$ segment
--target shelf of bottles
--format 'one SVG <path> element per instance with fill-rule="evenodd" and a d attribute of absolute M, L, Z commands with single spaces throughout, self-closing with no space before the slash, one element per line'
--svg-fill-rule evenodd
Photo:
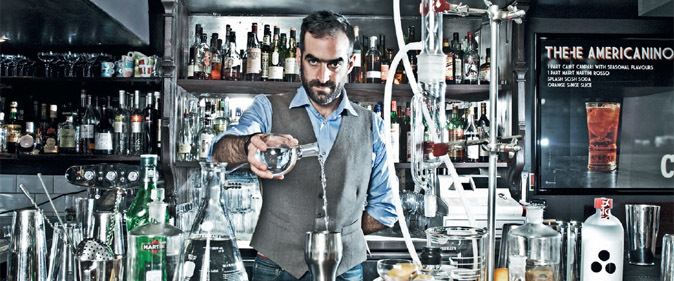
<path fill-rule="evenodd" d="M 148 153 L 159 154 L 161 146 L 160 127 L 160 92 L 147 92 L 142 98 L 139 90 L 129 92 L 119 89 L 117 102 L 113 105 L 111 95 L 104 98 L 94 97 L 82 89 L 80 93 L 80 103 L 78 107 L 69 102 L 65 102 L 61 105 L 32 99 L 32 105 L 24 105 L 14 100 L 10 100 L 8 114 L 0 111 L 0 160 L 66 160 L 99 161 L 139 161 L 139 155 Z M 55 102 L 51 98 L 48 102 Z M 0 101 L 5 101 L 4 96 Z"/>
<path fill-rule="evenodd" d="M 191 46 L 185 79 L 178 79 L 178 85 L 188 92 L 197 93 L 250 95 L 261 94 L 292 93 L 299 85 L 300 73 L 296 58 L 296 29 L 290 28 L 288 37 L 276 26 L 264 25 L 262 41 L 258 39 L 258 24 L 254 22 L 247 34 L 246 48 L 238 49 L 236 39 L 236 31 L 232 30 L 229 24 L 226 25 L 224 39 L 217 33 L 212 33 L 209 45 L 207 35 L 200 24 L 196 24 L 194 42 Z M 444 51 L 448 56 L 445 76 L 447 84 L 446 93 L 447 97 L 454 100 L 475 101 L 487 99 L 490 62 L 479 58 L 478 45 L 472 32 L 468 32 L 463 41 L 459 39 L 459 33 L 454 33 L 450 44 L 448 37 L 444 41 Z M 354 48 L 355 64 L 346 87 L 349 95 L 360 101 L 381 101 L 394 50 L 386 47 L 384 35 L 361 37 L 360 30 L 357 25 L 354 29 L 355 37 Z M 402 64 L 395 71 L 393 93 L 394 98 L 402 99 L 411 97 L 412 91 L 406 80 Z M 414 32 L 414 26 L 409 26 L 406 41 L 419 41 Z M 409 55 L 413 70 L 416 72 L 416 51 L 411 51 Z"/>

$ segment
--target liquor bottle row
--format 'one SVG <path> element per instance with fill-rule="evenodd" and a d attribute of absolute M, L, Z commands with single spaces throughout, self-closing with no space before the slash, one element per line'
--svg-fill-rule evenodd
<path fill-rule="evenodd" d="M 447 122 L 446 127 L 448 135 L 445 137 L 450 141 L 476 140 L 488 137 L 490 122 L 487 116 L 487 102 L 478 102 L 480 103 L 447 103 L 445 113 Z M 391 106 L 391 144 L 393 148 L 393 155 L 391 156 L 395 163 L 402 162 L 411 162 L 411 149 L 412 145 L 411 134 L 411 111 L 409 103 L 404 106 L 398 106 L 397 101 L 393 100 Z M 487 150 L 477 145 L 471 145 L 464 148 L 457 148 L 448 152 L 450 159 L 455 162 L 488 162 L 489 155 Z M 381 104 L 369 104 L 365 106 L 383 118 Z M 432 157 L 432 146 L 428 145 L 424 145 L 424 158 Z M 424 142 L 430 141 L 430 135 L 424 133 Z M 481 109 L 478 115 L 478 104 Z"/>
<path fill-rule="evenodd" d="M 204 160 L 208 158 L 210 147 L 214 138 L 225 131 L 230 124 L 237 123 L 242 111 L 241 107 L 236 107 L 234 111 L 230 110 L 230 100 L 227 96 L 226 98 L 217 98 L 183 99 L 179 108 L 178 116 L 182 116 L 177 142 L 177 161 L 183 161 Z"/>
<path fill-rule="evenodd" d="M 297 39 L 295 29 L 291 27 L 288 38 L 285 33 L 281 33 L 278 26 L 273 26 L 273 34 L 270 25 L 264 25 L 262 42 L 258 38 L 258 23 L 252 23 L 251 31 L 247 33 L 246 49 L 238 49 L 236 43 L 236 32 L 231 29 L 230 25 L 226 25 L 224 43 L 217 33 L 212 33 L 210 43 L 207 43 L 207 35 L 199 23 L 195 28 L 195 40 L 190 49 L 190 55 L 187 67 L 187 79 L 217 80 L 276 81 L 298 82 L 300 73 L 296 58 Z M 394 54 L 394 49 L 386 47 L 385 35 L 371 36 L 360 36 L 360 28 L 354 25 L 354 38 L 353 54 L 355 58 L 354 67 L 349 76 L 349 83 L 385 83 Z M 443 51 L 447 54 L 446 73 L 446 82 L 454 84 L 467 84 L 488 83 L 490 63 L 488 59 L 481 66 L 478 45 L 472 32 L 468 32 L 464 41 L 459 41 L 459 33 L 454 33 L 451 45 L 448 39 L 443 39 Z M 396 71 L 394 84 L 407 83 L 404 68 L 400 64 Z M 413 71 L 416 76 L 417 58 L 418 51 L 410 51 L 408 54 Z M 417 42 L 413 26 L 408 26 L 406 42 Z"/>
<path fill-rule="evenodd" d="M 29 114 L 24 114 L 25 110 L 21 109 L 17 101 L 11 101 L 6 123 L 4 113 L 0 112 L 0 152 L 31 154 L 67 154 L 138 155 L 146 153 L 159 153 L 161 147 L 160 120 L 159 108 L 160 102 L 159 92 L 147 93 L 145 97 L 145 108 L 140 105 L 141 92 L 137 90 L 128 96 L 126 91 L 120 89 L 118 107 L 113 109 L 111 105 L 111 98 L 107 96 L 107 103 L 101 105 L 97 96 L 92 104 L 92 96 L 82 89 L 80 107 L 75 107 L 68 105 L 63 106 L 59 117 L 59 105 L 42 103 L 34 100 L 32 110 L 28 110 Z"/>

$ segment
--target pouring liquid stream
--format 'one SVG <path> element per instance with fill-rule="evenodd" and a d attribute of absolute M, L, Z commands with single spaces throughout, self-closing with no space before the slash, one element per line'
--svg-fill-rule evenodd
<path fill-rule="evenodd" d="M 325 160 L 323 156 L 319 156 L 318 159 L 320 164 L 321 172 L 321 180 L 323 199 L 323 203 L 324 221 L 325 231 L 329 231 L 329 221 L 327 205 L 327 203 L 328 205 L 326 188 L 327 184 L 325 173 Z"/>

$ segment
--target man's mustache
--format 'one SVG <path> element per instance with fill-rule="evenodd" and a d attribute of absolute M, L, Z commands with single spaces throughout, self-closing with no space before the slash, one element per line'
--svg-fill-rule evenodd
<path fill-rule="evenodd" d="M 322 83 L 318 80 L 310 80 L 308 84 L 309 87 L 326 87 L 335 88 L 336 86 L 336 84 L 335 83 L 331 81 L 327 81 L 326 83 Z"/>

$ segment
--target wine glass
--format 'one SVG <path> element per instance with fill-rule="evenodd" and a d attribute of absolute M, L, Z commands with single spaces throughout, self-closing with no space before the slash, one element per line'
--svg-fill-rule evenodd
<path fill-rule="evenodd" d="M 86 53 L 82 55 L 85 61 L 85 66 L 83 70 L 83 76 L 86 77 L 94 77 L 93 71 L 92 70 L 94 65 L 98 60 L 102 53 Z"/>
<path fill-rule="evenodd" d="M 52 71 L 50 67 L 57 59 L 57 54 L 50 51 L 48 52 L 39 52 L 37 55 L 38 59 L 44 63 L 44 77 L 47 78 L 51 78 L 51 71 Z"/>
<path fill-rule="evenodd" d="M 76 53 L 69 51 L 67 52 L 62 54 L 62 59 L 66 62 L 68 67 L 66 77 L 75 77 L 74 68 L 76 63 L 80 61 L 81 57 L 80 53 Z"/>
<path fill-rule="evenodd" d="M 13 55 L 1 54 L 0 57 L 0 76 L 10 76 L 10 74 L 9 67 L 11 62 L 14 58 L 14 56 Z"/>

